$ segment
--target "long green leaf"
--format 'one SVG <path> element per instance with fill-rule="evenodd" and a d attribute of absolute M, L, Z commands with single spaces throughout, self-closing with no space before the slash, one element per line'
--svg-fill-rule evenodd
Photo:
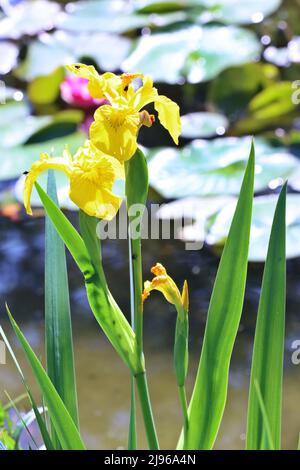
<path fill-rule="evenodd" d="M 90 272 L 91 268 L 90 258 L 85 245 L 79 234 L 70 222 L 59 209 L 57 206 L 41 187 L 38 183 L 34 183 L 40 198 L 49 217 L 71 254 L 80 269 L 85 276 L 94 274 Z"/>
<path fill-rule="evenodd" d="M 46 348 L 47 368 L 48 374 L 52 382 L 63 401 L 77 427 L 79 428 L 77 397 L 74 365 L 72 331 L 70 309 L 69 292 L 67 270 L 64 244 L 58 234 L 49 217 L 46 217 L 45 236 L 45 330 Z M 56 189 L 55 177 L 53 171 L 48 171 L 48 195 L 58 204 Z"/>
<path fill-rule="evenodd" d="M 262 441 L 263 443 L 264 441 L 264 446 L 269 450 L 274 450 L 274 446 L 272 434 L 268 416 L 259 385 L 257 379 L 254 383 L 256 394 L 262 417 L 263 424 Z"/>
<path fill-rule="evenodd" d="M 36 380 L 47 405 L 49 415 L 59 439 L 61 445 L 64 450 L 84 450 L 85 448 L 78 431 L 70 415 L 63 402 L 41 364 L 11 314 L 8 308 L 7 309 L 8 315 L 12 326 L 25 354 L 26 357 L 31 367 Z"/>
<path fill-rule="evenodd" d="M 274 216 L 262 284 L 254 344 L 249 396 L 247 430 L 247 449 L 259 450 L 269 447 L 263 437 L 266 432 L 262 413 L 255 388 L 256 380 L 259 386 L 270 426 L 272 440 L 275 449 L 279 449 L 281 440 L 282 379 L 283 371 L 284 338 L 285 328 L 285 301 L 286 279 L 285 244 L 285 219 L 286 197 L 286 184 L 280 194 Z"/>
<path fill-rule="evenodd" d="M 41 434 L 44 443 L 47 450 L 54 450 L 54 445 L 49 434 L 44 420 L 40 413 L 30 388 L 26 380 L 23 372 L 19 363 L 5 334 L 1 326 L 0 327 L 0 333 L 2 337 L 17 369 L 19 373 L 25 388 L 30 402 L 36 418 Z M 18 445 L 17 439 L 16 444 Z"/>
<path fill-rule="evenodd" d="M 130 325 L 111 294 L 108 288 L 102 264 L 102 260 L 100 240 L 97 237 L 97 225 L 99 220 L 86 214 L 81 210 L 79 214 L 80 227 L 81 233 L 92 263 L 94 271 L 94 275 L 86 280 L 86 287 L 89 303 L 96 319 L 116 350 L 133 372 L 136 373 L 143 370 L 143 366 L 136 354 L 136 346 L 135 335 Z"/>
<path fill-rule="evenodd" d="M 83 238 L 79 234 L 62 212 L 52 200 L 36 182 L 36 188 L 46 211 L 48 215 L 60 236 L 66 245 L 84 276 L 89 303 L 96 319 L 110 341 L 122 358 L 134 374 L 144 371 L 144 367 L 136 353 L 136 346 L 135 335 L 128 322 L 116 303 L 108 289 L 101 263 L 101 258 L 100 243 L 97 238 L 96 231 L 98 219 L 91 217 L 80 211 L 80 226 Z"/>
<path fill-rule="evenodd" d="M 254 177 L 254 166 L 255 162 L 254 147 L 252 143 L 249 161 L 247 166 L 238 202 L 229 233 L 224 249 L 218 270 L 210 303 L 200 361 L 195 384 L 189 408 L 189 425 L 186 442 L 186 449 L 211 449 L 215 441 L 223 415 L 227 394 L 229 368 L 231 356 L 240 320 L 243 304 L 247 270 L 247 264 L 252 208 Z M 182 438 L 179 446 L 182 446 Z"/>

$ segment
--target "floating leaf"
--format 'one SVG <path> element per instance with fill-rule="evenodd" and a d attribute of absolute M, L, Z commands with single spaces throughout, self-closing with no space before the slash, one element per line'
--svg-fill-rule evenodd
<path fill-rule="evenodd" d="M 0 107 L 0 139 L 1 147 L 15 147 L 21 144 L 26 143 L 29 139 L 33 140 L 33 135 L 40 140 L 48 140 L 41 134 L 46 134 L 53 130 L 54 127 L 59 125 L 61 133 L 64 129 L 64 126 L 69 133 L 82 121 L 82 113 L 78 110 L 70 110 L 62 111 L 52 116 L 33 116 L 29 115 L 29 107 L 23 102 L 11 102 Z"/>
<path fill-rule="evenodd" d="M 235 201 L 235 198 L 231 196 L 213 196 L 209 197 L 198 198 L 194 197 L 184 198 L 161 205 L 156 215 L 159 218 L 165 220 L 184 220 L 184 225 L 180 224 L 176 233 L 177 237 L 187 242 L 200 242 L 203 244 L 207 236 L 212 219 L 230 202 Z"/>
<path fill-rule="evenodd" d="M 191 6 L 196 2 L 188 0 L 133 0 L 133 4 L 136 11 L 144 13 L 159 13 L 166 12 L 175 11 Z"/>
<path fill-rule="evenodd" d="M 29 106 L 23 101 L 18 102 L 14 101 L 9 101 L 9 102 L 0 106 L 0 127 L 4 126 L 10 123 L 14 123 L 15 121 L 19 119 L 23 119 L 29 115 L 30 111 Z"/>
<path fill-rule="evenodd" d="M 187 138 L 199 138 L 212 137 L 216 135 L 220 135 L 224 134 L 228 126 L 228 121 L 226 117 L 222 115 L 217 113 L 203 112 L 196 112 L 185 115 L 181 117 L 182 129 L 181 136 Z"/>
<path fill-rule="evenodd" d="M 50 74 L 50 75 L 38 77 L 30 82 L 28 86 L 28 95 L 31 101 L 36 104 L 42 105 L 49 104 L 55 101 L 59 95 L 60 91 L 60 85 L 64 77 L 65 72 L 63 68 L 59 67 Z"/>
<path fill-rule="evenodd" d="M 0 42 L 0 55 L 1 59 L 0 66 L 0 75 L 4 75 L 10 72 L 11 70 L 16 64 L 19 52 L 18 47 L 14 44 L 10 42 L 4 41 L 5 42 Z"/>
<path fill-rule="evenodd" d="M 13 147 L 17 145 L 23 144 L 30 136 L 44 127 L 51 123 L 52 119 L 50 116 L 42 116 L 38 117 L 34 116 L 28 116 L 24 119 L 18 119 L 6 125 L 0 127 L 0 141 L 2 147 Z M 1 176 L 1 170 L 0 173 Z"/>
<path fill-rule="evenodd" d="M 125 60 L 122 66 L 123 70 L 129 72 L 138 70 L 143 73 L 152 75 L 154 80 L 169 83 L 176 83 L 186 77 L 191 84 L 212 79 L 227 67 L 253 60 L 259 55 L 261 47 L 255 35 L 251 32 L 235 27 L 227 27 L 213 26 L 201 27 L 196 25 L 173 32 L 155 34 L 148 36 L 143 36 L 138 40 L 137 45 L 130 56 Z"/>
<path fill-rule="evenodd" d="M 260 0 L 177 0 L 134 0 L 135 9 L 143 13 L 158 13 L 172 11 L 185 8 L 201 7 L 205 10 L 205 14 L 210 13 L 209 20 L 215 20 L 231 24 L 238 24 L 259 23 L 267 16 L 271 14 L 277 10 L 281 3 L 281 0 L 266 0 L 263 2 Z M 197 9 L 193 10 L 197 14 Z"/>
<path fill-rule="evenodd" d="M 61 31 L 58 31 L 51 35 L 44 35 L 29 45 L 27 56 L 23 62 L 18 68 L 15 73 L 21 78 L 29 81 L 41 76 L 46 76 L 54 72 L 57 68 L 80 60 L 87 57 L 95 61 L 102 70 L 114 70 L 119 68 L 120 64 L 127 55 L 131 46 L 131 41 L 127 38 L 105 33 L 83 34 L 72 34 Z"/>
<path fill-rule="evenodd" d="M 59 22 L 59 27 L 66 30 L 74 32 L 96 32 L 100 31 L 121 33 L 127 31 L 143 27 L 146 21 L 146 17 L 142 15 L 134 15 L 131 5 L 123 0 L 115 2 L 107 0 L 97 1 L 89 0 L 87 1 L 81 1 L 74 3 L 68 4 L 66 8 L 66 12 L 61 15 Z"/>
<path fill-rule="evenodd" d="M 57 3 L 44 0 L 37 0 L 29 2 L 22 2 L 9 10 L 9 16 L 5 17 L 0 20 L 0 38 L 6 38 L 17 39 L 24 35 L 34 35 L 42 31 L 48 30 L 52 29 L 60 11 L 60 7 Z"/>
<path fill-rule="evenodd" d="M 255 262 L 263 262 L 266 257 L 269 237 L 277 200 L 277 195 L 270 195 L 260 196 L 254 198 L 253 213 L 250 241 L 249 260 Z M 286 257 L 290 259 L 300 256 L 300 195 L 296 194 L 287 194 L 286 221 Z M 209 244 L 223 244 L 228 232 L 230 221 L 234 211 L 235 203 L 231 202 L 220 211 L 210 229 L 206 239 Z"/>
<path fill-rule="evenodd" d="M 212 9 L 212 19 L 231 24 L 240 24 L 259 23 L 263 21 L 265 17 L 270 15 L 278 9 L 282 0 L 206 0 L 195 0 L 195 2 Z"/>
<path fill-rule="evenodd" d="M 84 142 L 85 138 L 83 134 L 78 132 L 67 136 L 43 142 L 10 148 L 0 148 L 0 159 L 1 163 L 0 172 L 0 180 L 7 180 L 19 177 L 24 171 L 28 170 L 33 162 L 39 159 L 40 153 L 44 152 L 59 156 L 62 152 L 65 146 L 68 145 L 72 154 L 74 153 L 80 145 Z"/>
<path fill-rule="evenodd" d="M 196 140 L 181 149 L 173 148 L 167 148 L 151 151 L 149 164 L 150 182 L 151 186 L 165 198 L 175 198 L 193 196 L 216 195 L 233 195 L 238 194 L 247 161 L 247 154 L 250 142 L 250 137 L 236 138 L 218 138 L 212 141 Z M 290 154 L 282 147 L 274 148 L 264 138 L 256 138 L 256 163 L 255 190 L 260 191 L 269 187 L 269 183 L 273 187 L 279 184 L 278 179 L 285 179 L 294 173 L 299 167 L 299 162 L 297 158 Z"/>
<path fill-rule="evenodd" d="M 243 112 L 248 105 L 249 101 L 259 92 L 263 89 L 271 85 L 278 77 L 278 72 L 277 68 L 270 64 L 254 63 L 248 63 L 236 67 L 232 67 L 222 72 L 209 86 L 209 100 L 213 102 L 218 108 L 223 110 L 228 115 Z"/>
<path fill-rule="evenodd" d="M 44 35 L 41 38 L 31 43 L 28 49 L 26 58 L 16 70 L 15 73 L 18 77 L 28 81 L 40 76 L 45 76 L 50 74 L 59 67 L 74 62 L 74 55 L 55 39 L 54 35 Z"/>
<path fill-rule="evenodd" d="M 161 15 L 137 14 L 134 9 L 134 5 L 130 2 L 123 0 L 113 1 L 107 0 L 97 1 L 90 0 L 67 4 L 66 10 L 59 18 L 58 25 L 61 29 L 76 33 L 86 32 L 87 33 L 97 32 L 116 33 L 122 33 L 142 28 L 145 26 L 156 26 L 160 27 L 186 19 L 186 14 L 182 11 L 177 11 Z"/>

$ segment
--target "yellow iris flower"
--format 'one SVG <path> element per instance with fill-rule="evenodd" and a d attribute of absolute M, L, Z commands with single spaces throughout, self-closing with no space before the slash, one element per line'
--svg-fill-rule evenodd
<path fill-rule="evenodd" d="M 150 281 L 146 281 L 144 284 L 144 290 L 142 296 L 143 302 L 148 298 L 152 290 L 157 290 L 161 292 L 164 296 L 167 301 L 172 304 L 177 308 L 179 312 L 182 312 L 182 306 L 185 312 L 189 311 L 188 310 L 188 286 L 186 280 L 184 283 L 183 289 L 181 294 L 176 284 L 173 280 L 168 274 L 164 266 L 158 263 L 151 268 L 151 272 L 156 276 Z"/>
<path fill-rule="evenodd" d="M 24 193 L 24 203 L 27 214 L 32 215 L 30 203 L 30 199 L 33 186 L 38 176 L 43 172 L 50 169 L 63 171 L 68 177 L 70 181 L 70 190 L 69 195 L 71 200 L 88 215 L 107 220 L 111 220 L 115 215 L 119 209 L 122 199 L 116 195 L 112 193 L 112 188 L 116 179 L 124 179 L 124 168 L 116 159 L 102 153 L 88 140 L 85 145 L 79 148 L 73 158 L 67 148 L 63 153 L 63 157 L 50 157 L 47 153 L 42 153 L 39 160 L 33 164 L 25 180 Z"/>
<path fill-rule="evenodd" d="M 90 138 L 97 148 L 123 162 L 131 158 L 136 151 L 138 131 L 142 125 L 149 127 L 154 123 L 154 117 L 142 108 L 153 102 L 157 112 L 160 122 L 168 131 L 176 144 L 181 131 L 180 112 L 177 104 L 165 96 L 159 95 L 150 76 L 145 76 L 141 74 L 123 74 L 119 76 L 109 72 L 99 75 L 93 66 L 87 66 L 83 64 L 75 64 L 67 67 L 67 68 L 78 76 L 88 79 L 88 86 L 91 96 L 98 99 L 107 99 L 110 104 L 99 107 L 96 111 L 94 116 L 95 120 L 92 124 L 90 130 Z M 142 86 L 135 91 L 133 80 L 139 77 L 142 81 Z"/>

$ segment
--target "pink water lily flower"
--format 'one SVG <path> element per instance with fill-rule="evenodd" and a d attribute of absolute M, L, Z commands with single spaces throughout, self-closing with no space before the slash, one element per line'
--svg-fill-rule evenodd
<path fill-rule="evenodd" d="M 98 107 L 105 104 L 109 104 L 108 100 L 102 99 L 96 99 L 91 96 L 88 89 L 88 80 L 84 78 L 73 75 L 70 75 L 65 78 L 60 87 L 61 91 L 61 96 L 64 101 L 70 105 L 75 106 L 86 109 Z"/>

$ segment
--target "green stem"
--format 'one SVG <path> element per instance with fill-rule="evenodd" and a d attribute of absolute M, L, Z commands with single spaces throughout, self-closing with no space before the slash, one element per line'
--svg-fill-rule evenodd
<path fill-rule="evenodd" d="M 142 261 L 141 246 L 141 242 L 140 238 L 138 239 L 131 239 L 131 259 L 133 276 L 134 298 L 134 327 L 136 335 L 137 348 L 137 352 L 139 356 L 143 356 L 143 316 L 142 293 L 143 288 L 142 279 Z"/>
<path fill-rule="evenodd" d="M 135 387 L 135 382 L 134 375 L 131 375 L 131 388 L 130 411 L 130 418 L 128 438 L 128 450 L 137 450 L 137 442 L 136 419 L 136 410 Z M 131 239 L 129 238 L 129 263 L 130 285 L 130 296 L 131 318 L 131 325 L 133 330 L 135 331 L 135 321 L 134 314 L 135 310 L 134 305 L 134 288 L 133 273 L 132 258 Z"/>
<path fill-rule="evenodd" d="M 186 394 L 186 390 L 184 385 L 182 386 L 178 386 L 179 396 L 180 401 L 181 405 L 184 423 L 184 442 L 185 444 L 188 430 L 188 424 L 189 420 L 188 415 L 188 407 Z"/>
<path fill-rule="evenodd" d="M 136 422 L 136 415 L 135 394 L 135 382 L 133 374 L 131 377 L 131 393 L 130 414 L 130 422 L 129 426 L 128 443 L 128 450 L 136 450 L 137 448 L 137 443 Z"/>
<path fill-rule="evenodd" d="M 144 372 L 135 376 L 138 393 L 139 394 L 140 404 L 144 420 L 145 428 L 148 444 L 150 450 L 159 450 L 159 445 L 155 427 L 152 410 L 151 407 L 149 394 L 146 375 Z"/>

